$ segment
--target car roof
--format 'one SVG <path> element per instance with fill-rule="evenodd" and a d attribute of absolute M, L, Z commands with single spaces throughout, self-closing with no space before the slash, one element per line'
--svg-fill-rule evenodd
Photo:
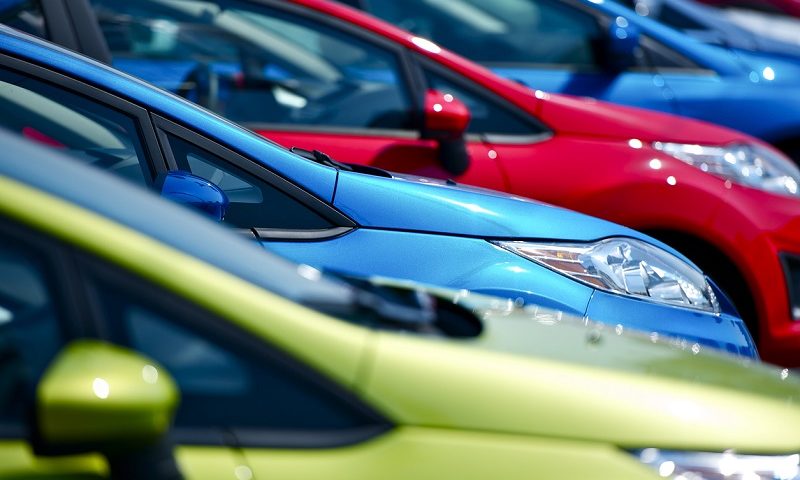
<path fill-rule="evenodd" d="M 187 208 L 161 198 L 156 194 L 108 173 L 72 160 L 60 152 L 34 143 L 7 131 L 0 130 L 0 143 L 3 147 L 0 157 L 0 175 L 31 187 L 100 215 L 261 287 L 297 302 L 319 306 L 349 305 L 352 298 L 352 287 L 328 279 L 301 275 L 309 267 L 301 267 L 266 251 L 255 242 L 247 240 L 233 231 Z"/>

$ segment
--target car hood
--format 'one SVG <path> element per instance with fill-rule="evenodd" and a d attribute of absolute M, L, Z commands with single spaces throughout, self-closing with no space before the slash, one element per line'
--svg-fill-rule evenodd
<path fill-rule="evenodd" d="M 464 186 L 430 178 L 394 173 L 392 178 L 381 177 L 343 171 L 339 174 L 334 201 L 335 206 L 363 227 L 455 235 L 484 238 L 529 239 L 548 239 L 586 241 L 613 236 L 625 236 L 643 239 L 652 243 L 656 241 L 631 229 L 589 216 L 536 201 L 491 190 Z"/>
<path fill-rule="evenodd" d="M 793 58 L 787 58 L 776 55 L 769 54 L 770 52 L 763 53 L 740 50 L 734 50 L 735 55 L 742 65 L 757 83 L 769 88 L 774 85 L 784 85 L 793 89 L 797 89 L 798 82 L 800 82 L 800 54 Z"/>
<path fill-rule="evenodd" d="M 636 139 L 649 142 L 656 141 L 682 143 L 723 144 L 738 141 L 750 141 L 751 137 L 737 131 L 698 120 L 632 107 L 623 106 L 584 97 L 555 94 L 545 94 L 539 107 L 541 118 L 559 134 L 612 138 L 625 140 Z"/>
<path fill-rule="evenodd" d="M 403 424 L 595 441 L 627 448 L 657 447 L 714 451 L 733 449 L 742 452 L 797 452 L 800 448 L 800 430 L 792 426 L 800 423 L 800 385 L 789 372 L 766 365 L 708 351 L 698 345 L 589 322 L 554 311 L 538 308 L 514 309 L 511 302 L 462 293 L 438 292 L 476 311 L 485 328 L 478 338 L 458 340 L 435 340 L 383 332 L 376 335 L 376 346 L 369 377 L 362 385 L 363 392 L 390 417 Z"/>

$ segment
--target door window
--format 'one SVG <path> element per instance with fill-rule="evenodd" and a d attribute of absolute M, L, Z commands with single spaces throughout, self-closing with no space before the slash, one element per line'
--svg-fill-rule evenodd
<path fill-rule="evenodd" d="M 331 223 L 308 207 L 281 190 L 212 153 L 197 146 L 190 142 L 172 134 L 166 134 L 170 150 L 179 169 L 190 172 L 214 183 L 226 193 L 230 202 L 225 221 L 239 228 L 310 229 L 326 229 L 332 227 Z"/>
<path fill-rule="evenodd" d="M 181 390 L 181 403 L 176 416 L 176 428 L 209 429 L 303 431 L 328 431 L 361 427 L 375 421 L 358 407 L 329 390 L 324 380 L 248 333 L 172 296 L 92 262 L 88 268 L 93 295 L 99 307 L 104 325 L 116 341 L 139 351 L 163 365 L 171 374 Z"/>
<path fill-rule="evenodd" d="M 238 122 L 368 128 L 400 129 L 409 128 L 410 102 L 402 80 L 397 55 L 372 44 L 319 23 L 263 7 L 232 0 L 207 1 L 191 0 L 174 1 L 146 0 L 123 2 L 112 0 L 92 0 L 116 66 L 161 86 L 173 90 Z"/>
<path fill-rule="evenodd" d="M 0 2 L 0 23 L 4 24 L 38 37 L 46 38 L 46 28 L 39 0 L 6 0 Z"/>
<path fill-rule="evenodd" d="M 551 0 L 365 0 L 365 7 L 372 14 L 437 43 L 474 61 L 493 64 L 516 63 L 528 63 L 562 65 L 577 67 L 593 67 L 597 66 L 596 47 L 603 33 L 593 15 Z"/>
<path fill-rule="evenodd" d="M 470 109 L 471 119 L 466 132 L 477 134 L 492 134 L 522 136 L 536 135 L 544 132 L 545 128 L 524 119 L 522 115 L 516 113 L 509 108 L 489 99 L 486 94 L 480 94 L 439 74 L 426 69 L 425 74 L 429 87 L 445 93 L 451 94 L 465 104 Z"/>
<path fill-rule="evenodd" d="M 65 90 L 59 87 L 0 67 L 0 126 L 23 135 L 29 139 L 62 151 L 82 162 L 107 171 L 140 185 L 146 184 L 151 177 L 143 151 L 140 133 L 135 120 L 126 114 L 83 96 Z"/>

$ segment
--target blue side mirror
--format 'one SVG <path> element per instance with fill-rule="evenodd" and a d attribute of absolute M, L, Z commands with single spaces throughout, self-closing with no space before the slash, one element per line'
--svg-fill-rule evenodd
<path fill-rule="evenodd" d="M 223 221 L 229 202 L 227 195 L 215 184 L 203 178 L 184 171 L 172 171 L 160 175 L 156 182 L 156 188 L 163 197 L 178 203 L 190 206 L 208 215 L 218 221 Z"/>
<path fill-rule="evenodd" d="M 606 64 L 609 69 L 621 71 L 636 65 L 636 55 L 640 40 L 640 32 L 638 27 L 630 23 L 626 17 L 619 16 L 613 19 L 609 27 L 605 53 L 606 57 Z"/>

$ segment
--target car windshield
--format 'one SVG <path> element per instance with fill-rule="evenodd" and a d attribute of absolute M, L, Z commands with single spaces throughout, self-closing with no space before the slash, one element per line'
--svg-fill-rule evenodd
<path fill-rule="evenodd" d="M 591 43 L 586 41 L 587 37 L 599 37 L 599 30 L 592 17 L 578 13 L 562 3 L 546 0 L 368 0 L 367 7 L 369 12 L 402 28 L 434 41 L 447 48 L 478 62 L 487 63 L 565 63 L 582 64 L 591 63 L 594 54 Z"/>

